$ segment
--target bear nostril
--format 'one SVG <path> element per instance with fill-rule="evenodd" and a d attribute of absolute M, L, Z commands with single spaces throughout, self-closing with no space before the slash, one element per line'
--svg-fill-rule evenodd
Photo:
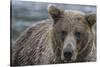
<path fill-rule="evenodd" d="M 64 52 L 64 56 L 66 59 L 70 59 L 72 56 L 72 52 Z"/>

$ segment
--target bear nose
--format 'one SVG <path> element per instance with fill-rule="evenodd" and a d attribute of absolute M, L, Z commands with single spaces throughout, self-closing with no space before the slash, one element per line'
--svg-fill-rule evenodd
<path fill-rule="evenodd" d="M 73 53 L 71 52 L 73 52 L 70 44 L 63 50 L 63 52 L 64 58 L 67 59 L 71 59 Z"/>
<path fill-rule="evenodd" d="M 70 59 L 72 56 L 72 52 L 64 52 L 64 56 L 66 59 Z"/>

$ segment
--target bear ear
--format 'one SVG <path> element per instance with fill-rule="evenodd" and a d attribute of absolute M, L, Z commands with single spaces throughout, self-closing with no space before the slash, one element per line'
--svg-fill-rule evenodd
<path fill-rule="evenodd" d="M 60 18 L 63 16 L 63 11 L 55 6 L 55 5 L 50 4 L 49 6 L 48 4 L 48 11 L 52 18 L 53 18 L 54 22 L 55 22 Z"/>
<path fill-rule="evenodd" d="M 86 18 L 90 27 L 92 27 L 96 22 L 96 14 L 94 13 L 90 13 L 92 14 L 86 14 Z"/>

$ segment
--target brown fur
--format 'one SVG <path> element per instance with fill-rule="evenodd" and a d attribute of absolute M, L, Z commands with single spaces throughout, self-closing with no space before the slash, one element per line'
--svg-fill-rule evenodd
<path fill-rule="evenodd" d="M 62 54 L 63 50 L 67 45 L 68 43 L 72 43 L 73 45 L 72 44 L 73 49 L 71 50 L 74 50 L 74 54 L 73 59 L 69 62 L 77 62 L 90 61 L 94 61 L 96 60 L 96 56 L 93 56 L 93 54 L 96 50 L 95 49 L 94 39 L 92 30 L 90 26 L 94 25 L 92 24 L 90 25 L 87 20 L 85 13 L 84 13 L 77 11 L 69 11 L 71 10 L 65 11 L 61 10 L 53 6 L 49 6 L 48 12 L 50 13 L 51 17 L 53 20 L 50 19 L 42 21 L 42 22 L 35 25 L 34 25 L 26 30 L 16 41 L 15 45 L 12 50 L 12 60 L 11 65 L 15 66 L 18 65 L 30 65 L 41 64 L 64 63 L 65 59 L 64 59 Z M 76 31 L 81 32 L 80 38 L 78 39 L 75 35 Z M 63 34 L 62 36 L 62 32 L 63 30 Z M 64 41 L 63 39 L 64 36 Z M 90 18 L 89 19 L 90 21 Z"/>

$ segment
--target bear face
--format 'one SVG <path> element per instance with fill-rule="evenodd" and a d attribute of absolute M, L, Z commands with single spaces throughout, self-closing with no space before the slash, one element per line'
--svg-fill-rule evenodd
<path fill-rule="evenodd" d="M 48 10 L 52 18 L 54 23 L 53 24 L 53 37 L 52 41 L 54 42 L 53 48 L 54 50 L 54 54 L 60 59 L 58 60 L 62 60 L 62 62 L 66 62 L 79 61 L 83 61 L 83 56 L 86 57 L 91 50 L 92 45 L 93 41 L 92 42 L 93 38 L 93 34 L 91 29 L 93 25 L 96 21 L 96 14 L 86 14 L 82 12 L 78 11 L 65 10 L 65 11 L 58 8 L 52 5 L 51 4 L 48 8 Z"/>

